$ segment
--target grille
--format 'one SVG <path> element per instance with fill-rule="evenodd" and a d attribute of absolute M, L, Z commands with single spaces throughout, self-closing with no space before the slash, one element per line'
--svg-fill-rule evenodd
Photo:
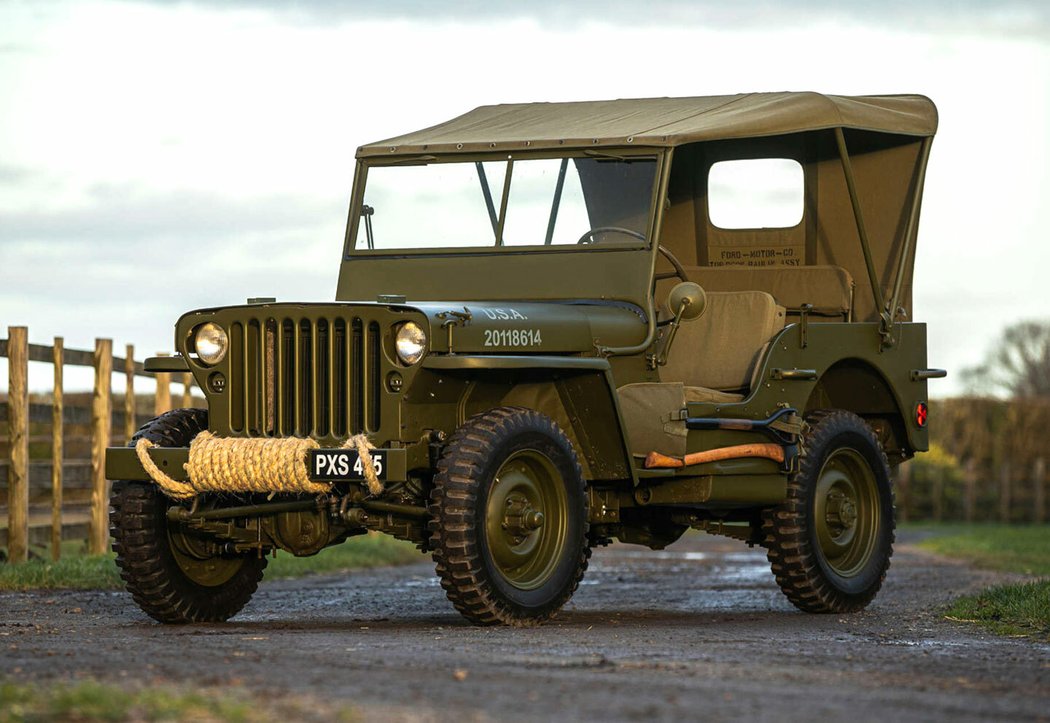
<path fill-rule="evenodd" d="M 230 428 L 233 433 L 254 437 L 287 436 L 339 438 L 358 433 L 379 431 L 381 420 L 380 397 L 381 337 L 379 323 L 358 317 L 300 319 L 272 317 L 235 322 L 231 325 L 230 370 Z"/>

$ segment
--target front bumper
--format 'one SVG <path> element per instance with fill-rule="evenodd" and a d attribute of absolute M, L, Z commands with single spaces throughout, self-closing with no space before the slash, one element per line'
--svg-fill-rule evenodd
<path fill-rule="evenodd" d="M 108 480 L 117 480 L 150 481 L 150 477 L 140 462 L 134 449 L 129 447 L 111 447 L 106 449 L 105 462 L 105 474 Z M 185 482 L 189 479 L 185 466 L 189 458 L 189 447 L 169 448 L 154 447 L 148 450 L 149 455 L 162 471 L 176 481 Z M 387 482 L 403 482 L 407 480 L 407 450 L 403 448 L 385 449 L 388 468 L 385 477 Z"/>

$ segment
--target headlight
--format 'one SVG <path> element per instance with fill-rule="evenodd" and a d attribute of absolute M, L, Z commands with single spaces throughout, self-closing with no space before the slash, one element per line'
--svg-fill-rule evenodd
<path fill-rule="evenodd" d="M 399 327 L 396 333 L 396 353 L 401 362 L 407 365 L 415 364 L 422 358 L 426 350 L 427 340 L 425 332 L 414 322 L 406 322 Z"/>
<path fill-rule="evenodd" d="M 225 331 L 217 324 L 209 322 L 198 328 L 194 338 L 194 348 L 201 361 L 208 365 L 216 365 L 224 359 L 228 349 L 228 337 Z"/>

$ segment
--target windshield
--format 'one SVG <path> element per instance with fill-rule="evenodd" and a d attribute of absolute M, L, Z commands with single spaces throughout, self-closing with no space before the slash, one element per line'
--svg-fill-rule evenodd
<path fill-rule="evenodd" d="M 443 248 L 602 245 L 639 246 L 645 243 L 657 163 L 653 157 L 614 158 L 602 157 L 519 159 L 508 157 L 496 160 L 380 166 L 369 167 L 355 246 L 359 250 L 427 250 Z"/>

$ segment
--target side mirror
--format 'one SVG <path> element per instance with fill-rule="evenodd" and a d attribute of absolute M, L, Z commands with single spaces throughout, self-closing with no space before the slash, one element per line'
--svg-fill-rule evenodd
<path fill-rule="evenodd" d="M 677 321 L 687 321 L 699 318 L 706 310 L 707 301 L 705 292 L 699 284 L 692 282 L 680 282 L 670 292 L 668 298 L 668 309 L 674 314 Z"/>
<path fill-rule="evenodd" d="M 683 321 L 698 319 L 706 310 L 707 301 L 706 294 L 701 286 L 693 282 L 683 282 L 676 285 L 671 291 L 668 297 L 668 306 L 674 316 L 669 328 L 663 347 L 657 358 L 657 366 L 665 365 L 679 327 Z"/>

